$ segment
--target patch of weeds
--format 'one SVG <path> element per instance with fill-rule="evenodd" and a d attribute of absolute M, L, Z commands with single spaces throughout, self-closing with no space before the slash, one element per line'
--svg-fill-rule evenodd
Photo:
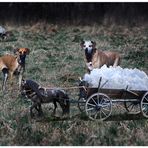
<path fill-rule="evenodd" d="M 50 49 L 49 48 L 44 46 L 40 47 L 40 48 L 46 51 Z"/>
<path fill-rule="evenodd" d="M 66 58 L 65 62 L 70 62 L 74 60 L 75 59 L 74 56 L 70 55 L 69 54 Z"/>
<path fill-rule="evenodd" d="M 16 138 L 19 140 L 24 138 L 25 137 L 29 136 L 32 131 L 32 129 L 29 123 L 29 119 L 27 115 L 23 116 L 18 116 L 20 115 L 16 116 L 17 128 L 17 133 Z"/>
<path fill-rule="evenodd" d="M 42 70 L 37 66 L 32 67 L 34 66 L 32 66 L 29 70 L 28 72 L 31 73 L 35 74 L 36 72 L 40 72 L 41 74 Z"/>
<path fill-rule="evenodd" d="M 75 75 L 67 74 L 63 74 L 62 76 L 60 75 L 61 76 L 57 79 L 63 82 L 65 82 L 74 83 L 76 78 L 75 79 L 76 76 Z"/>
<path fill-rule="evenodd" d="M 7 51 L 13 51 L 13 47 L 11 46 L 6 46 L 5 49 Z"/>
<path fill-rule="evenodd" d="M 65 121 L 62 121 L 62 118 L 58 118 L 56 119 L 56 116 L 54 120 L 59 120 L 59 121 L 54 121 L 54 122 L 52 122 L 52 126 L 54 126 L 55 128 L 57 128 L 57 129 L 64 129 L 65 130 L 67 127 L 68 126 L 68 122 Z M 61 121 L 60 121 L 61 120 Z"/>
<path fill-rule="evenodd" d="M 122 34 L 113 34 L 110 38 L 109 40 L 111 45 L 115 47 L 117 47 L 122 46 L 126 44 L 128 40 L 128 37 Z"/>
<path fill-rule="evenodd" d="M 32 39 L 33 39 L 33 34 L 28 32 L 27 32 L 23 34 L 24 38 L 29 40 Z"/>
<path fill-rule="evenodd" d="M 85 112 L 82 112 L 80 115 L 80 119 L 86 121 L 90 120 L 88 116 L 87 116 Z"/>
<path fill-rule="evenodd" d="M 147 60 L 148 50 L 141 51 L 137 51 L 133 50 L 134 51 L 129 51 L 128 54 L 123 58 L 127 60 L 128 60 L 131 65 L 133 65 L 133 67 L 141 68 L 142 67 L 147 67 Z"/>
<path fill-rule="evenodd" d="M 106 41 L 104 40 L 109 41 L 110 38 L 108 38 L 110 37 L 103 34 L 98 34 L 100 35 L 96 38 L 99 39 L 101 41 Z"/>
<path fill-rule="evenodd" d="M 67 40 L 68 39 L 67 34 L 65 31 L 61 31 L 60 33 L 55 34 L 54 39 L 53 39 L 57 45 L 59 45 L 65 43 Z"/>
<path fill-rule="evenodd" d="M 82 75 L 86 72 L 84 67 L 82 70 L 82 67 L 74 67 L 74 69 L 73 69 L 77 75 Z"/>
<path fill-rule="evenodd" d="M 113 145 L 117 145 L 116 144 L 114 137 L 109 135 L 110 134 L 104 136 L 104 141 L 105 145 L 109 146 Z"/>
<path fill-rule="evenodd" d="M 148 145 L 142 140 L 137 138 L 137 142 L 136 140 L 137 146 L 141 146 Z"/>
<path fill-rule="evenodd" d="M 34 34 L 30 32 L 24 32 L 23 35 L 24 38 L 28 40 L 39 41 L 47 40 L 46 39 L 46 37 L 44 35 L 36 33 L 36 35 L 34 32 Z"/>
<path fill-rule="evenodd" d="M 147 51 L 148 43 L 148 39 L 146 38 L 140 37 L 136 37 L 132 39 L 131 40 L 130 44 L 131 44 L 135 47 L 140 50 L 141 49 L 142 50 L 146 49 Z"/>
<path fill-rule="evenodd" d="M 112 126 L 109 128 L 109 132 L 108 130 L 109 134 L 110 134 L 114 136 L 117 136 L 117 127 L 116 126 Z"/>
<path fill-rule="evenodd" d="M 42 140 L 45 136 L 48 136 L 46 134 L 40 131 L 34 131 L 31 136 L 31 140 L 34 145 L 39 145 Z M 28 144 L 29 144 L 29 143 L 28 142 Z"/>
<path fill-rule="evenodd" d="M 41 74 L 37 73 L 33 75 L 32 78 L 33 79 L 36 81 L 39 81 L 41 76 Z"/>
<path fill-rule="evenodd" d="M 61 125 L 62 125 L 61 128 L 61 129 L 65 131 L 70 125 L 69 124 L 67 121 L 63 121 Z"/>
<path fill-rule="evenodd" d="M 4 40 L 2 41 L 5 42 L 12 42 L 17 41 L 17 39 L 19 36 L 19 32 L 15 30 L 11 31 L 7 34 L 9 34 L 7 38 Z"/>
<path fill-rule="evenodd" d="M 81 42 L 83 38 L 82 39 L 81 35 L 75 35 L 73 40 L 71 41 L 73 42 L 80 43 Z"/>
<path fill-rule="evenodd" d="M 85 140 L 86 142 L 87 136 L 86 135 L 82 133 L 77 133 L 79 134 L 75 134 L 73 138 L 73 144 L 74 146 L 85 145 Z"/>
<path fill-rule="evenodd" d="M 136 128 L 137 126 L 137 122 L 133 121 L 132 121 L 128 123 L 128 126 L 131 130 Z"/>
<path fill-rule="evenodd" d="M 76 32 L 80 32 L 80 29 L 76 28 L 72 30 L 74 31 L 72 32 L 78 33 Z"/>

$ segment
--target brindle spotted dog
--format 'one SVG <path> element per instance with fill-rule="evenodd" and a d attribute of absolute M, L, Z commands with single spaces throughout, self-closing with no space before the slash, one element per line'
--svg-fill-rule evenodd
<path fill-rule="evenodd" d="M 38 115 L 40 116 L 44 114 L 43 113 L 41 106 L 42 103 L 53 103 L 54 105 L 53 115 L 55 115 L 57 106 L 57 102 L 59 103 L 62 109 L 63 113 L 63 115 L 65 114 L 69 114 L 69 110 L 70 106 L 69 98 L 65 91 L 61 89 L 57 88 L 52 89 L 48 88 L 41 87 L 41 86 L 34 81 L 32 80 L 24 80 L 22 81 L 21 90 L 21 94 L 27 98 L 31 99 L 32 103 L 33 103 L 30 109 L 30 114 L 32 118 L 34 116 L 33 111 L 33 109 L 36 109 L 38 111 Z"/>

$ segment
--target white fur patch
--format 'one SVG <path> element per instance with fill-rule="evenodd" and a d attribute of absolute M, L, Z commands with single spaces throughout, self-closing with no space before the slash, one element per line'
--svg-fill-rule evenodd
<path fill-rule="evenodd" d="M 94 69 L 93 68 L 92 62 L 89 62 L 87 63 L 86 64 L 87 67 L 90 71 Z"/>
<path fill-rule="evenodd" d="M 88 49 L 88 52 L 91 52 L 92 48 L 93 45 L 91 41 L 85 41 L 83 45 L 85 45 L 83 47 L 84 51 L 86 49 Z"/>

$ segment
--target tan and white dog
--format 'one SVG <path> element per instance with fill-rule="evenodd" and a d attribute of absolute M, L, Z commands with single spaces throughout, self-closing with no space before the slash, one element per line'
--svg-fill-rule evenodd
<path fill-rule="evenodd" d="M 0 57 L 0 70 L 1 70 L 3 74 L 3 78 L 2 89 L 3 93 L 5 93 L 6 87 L 6 82 L 8 78 L 8 74 L 10 78 L 10 81 L 12 81 L 13 75 L 14 74 L 18 75 L 19 79 L 19 88 L 21 87 L 21 83 L 23 76 L 23 74 L 25 70 L 25 61 L 26 55 L 28 55 L 30 51 L 30 49 L 26 48 L 16 48 L 18 49 L 14 49 L 14 54 L 16 55 L 11 55 L 7 54 Z"/>
<path fill-rule="evenodd" d="M 111 66 L 115 67 L 119 65 L 120 63 L 120 57 L 119 53 L 115 52 L 107 51 L 103 51 L 96 49 L 96 43 L 92 41 L 82 41 L 80 45 L 81 45 L 81 47 L 85 52 L 86 65 L 87 67 L 88 72 L 89 72 L 95 68 L 99 68 L 103 66 L 105 63 L 107 66 Z"/>

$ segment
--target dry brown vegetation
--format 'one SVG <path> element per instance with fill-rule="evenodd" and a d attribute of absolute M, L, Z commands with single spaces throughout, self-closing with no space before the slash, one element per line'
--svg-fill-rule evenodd
<path fill-rule="evenodd" d="M 13 47 L 26 47 L 31 50 L 30 54 L 27 58 L 25 78 L 35 80 L 43 86 L 68 87 L 73 86 L 77 86 L 78 77 L 83 76 L 86 71 L 85 69 L 84 56 L 79 44 L 82 39 L 90 39 L 96 41 L 97 47 L 103 50 L 115 50 L 121 53 L 123 59 L 121 65 L 123 67 L 133 68 L 136 67 L 148 73 L 147 61 L 148 51 L 148 41 L 147 37 L 148 35 L 147 26 L 130 27 L 124 26 L 99 26 L 95 24 L 92 26 L 67 26 L 65 25 L 61 26 L 44 23 L 39 23 L 32 26 L 5 26 L 9 30 L 14 34 L 6 40 L 0 42 L 0 56 L 7 52 L 12 52 Z M 127 114 L 122 104 L 114 106 L 114 113 L 108 120 L 103 122 L 97 121 L 91 121 L 82 113 L 78 109 L 76 103 L 71 104 L 71 112 L 69 118 L 62 118 L 60 110 L 59 108 L 56 118 L 51 117 L 51 110 L 49 110 L 50 105 L 43 105 L 45 117 L 40 119 L 39 118 L 31 119 L 29 113 L 30 101 L 23 100 L 19 95 L 17 84 L 15 84 L 11 92 L 9 84 L 8 86 L 8 93 L 3 97 L 1 92 L 0 95 L 0 145 L 67 145 L 65 146 L 72 145 L 74 146 L 79 145 L 148 145 L 148 124 L 146 119 L 139 115 Z M 78 89 L 71 90 L 66 90 L 71 98 L 77 100 L 78 98 Z M 0 79 L 0 84 L 2 80 Z"/>

